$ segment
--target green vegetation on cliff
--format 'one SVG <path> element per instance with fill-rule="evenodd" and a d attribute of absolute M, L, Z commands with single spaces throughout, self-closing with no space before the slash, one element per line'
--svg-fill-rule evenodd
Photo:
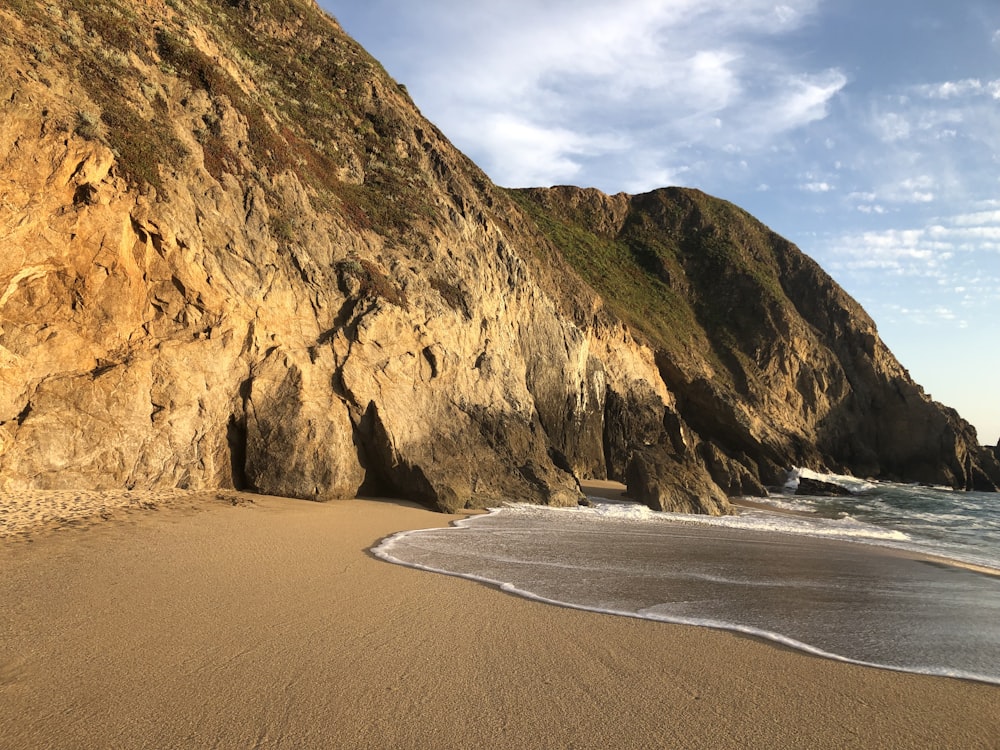
<path fill-rule="evenodd" d="M 624 238 L 605 235 L 592 230 L 584 217 L 572 215 L 535 200 L 539 193 L 531 190 L 508 190 L 507 192 L 532 219 L 545 237 L 556 247 L 588 284 L 601 294 L 610 310 L 655 344 L 669 350 L 697 345 L 700 333 L 694 313 L 687 301 L 671 287 L 668 280 L 641 264 L 634 248 Z"/>
<path fill-rule="evenodd" d="M 507 191 L 576 270 L 602 296 L 609 307 L 670 360 L 683 365 L 707 357 L 715 371 L 715 379 L 732 385 L 753 376 L 758 349 L 769 345 L 777 322 L 795 315 L 794 308 L 783 290 L 772 246 L 773 234 L 740 208 L 695 190 L 669 188 L 638 196 L 617 196 L 628 204 L 614 222 L 608 222 L 606 212 L 593 202 L 577 200 L 581 192 L 574 188 L 551 188 Z"/>
<path fill-rule="evenodd" d="M 33 0 L 16 0 L 14 6 L 32 25 L 16 40 L 36 59 L 42 72 L 71 59 L 73 80 L 84 88 L 95 108 L 78 112 L 66 129 L 107 144 L 117 156 L 122 175 L 138 187 L 152 186 L 163 195 L 162 169 L 178 172 L 199 162 L 217 181 L 227 174 L 243 179 L 255 178 L 268 187 L 258 170 L 264 168 L 272 176 L 291 170 L 313 189 L 320 204 L 335 205 L 359 227 L 393 235 L 431 216 L 416 153 L 401 146 L 401 120 L 392 111 L 384 88 L 389 79 L 380 65 L 307 0 L 166 0 L 152 35 L 130 4 L 112 0 L 67 0 L 56 5 Z M 196 117 L 195 144 L 185 145 L 177 130 L 177 118 Z M 241 137 L 231 138 L 232 114 L 239 120 Z M 392 83 L 395 95 L 408 96 Z"/>

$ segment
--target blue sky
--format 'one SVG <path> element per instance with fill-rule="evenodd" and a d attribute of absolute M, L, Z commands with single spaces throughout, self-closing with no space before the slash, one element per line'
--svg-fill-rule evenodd
<path fill-rule="evenodd" d="M 470 0 L 320 0 L 320 4 L 406 87 L 422 112 L 501 186 L 572 184 L 633 193 L 668 185 L 694 186 L 745 208 L 817 260 L 874 317 L 883 338 L 912 375 L 936 399 L 955 408 L 978 428 L 981 443 L 996 444 L 1000 433 L 1000 1 L 987 0 L 506 0 L 497 3 Z"/>

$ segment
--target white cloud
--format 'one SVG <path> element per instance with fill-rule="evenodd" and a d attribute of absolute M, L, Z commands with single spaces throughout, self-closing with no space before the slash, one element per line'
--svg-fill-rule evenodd
<path fill-rule="evenodd" d="M 623 159 L 619 134 L 627 131 L 632 152 L 660 160 L 642 172 L 673 174 L 699 158 L 692 148 L 714 155 L 724 143 L 748 155 L 766 149 L 787 132 L 827 117 L 831 100 L 848 81 L 841 71 L 808 69 L 773 42 L 816 18 L 820 0 L 639 0 L 547 0 L 508 0 L 503 3 L 469 3 L 462 0 L 438 0 L 426 3 L 391 3 L 395 24 L 436 43 L 432 55 L 416 48 L 406 59 L 406 75 L 397 75 L 423 110 L 495 179 L 506 184 L 553 183 L 586 168 L 604 174 L 609 191 L 638 181 L 635 155 Z M 546 143 L 532 157 L 514 156 L 510 148 L 526 142 L 522 134 L 538 132 Z"/>
<path fill-rule="evenodd" d="M 1000 99 L 1000 79 L 989 81 L 983 81 L 977 78 L 968 78 L 918 86 L 913 89 L 916 94 L 931 99 L 957 99 L 981 96 L 987 96 L 994 99 Z"/>
<path fill-rule="evenodd" d="M 832 250 L 834 268 L 850 272 L 866 272 L 875 270 L 902 276 L 938 277 L 939 273 L 935 252 L 924 246 L 925 230 L 913 230 L 895 230 L 873 231 L 846 235 L 838 239 Z"/>
<path fill-rule="evenodd" d="M 828 182 L 810 182 L 802 185 L 800 188 L 808 192 L 819 193 L 824 193 L 833 190 L 833 188 Z"/>
<path fill-rule="evenodd" d="M 945 229 L 941 232 L 941 236 L 945 236 L 958 240 L 981 240 L 1000 241 L 1000 227 L 969 227 L 965 228 L 959 228 Z M 980 247 L 991 250 L 995 249 L 995 245 L 988 243 L 980 243 Z M 943 229 L 936 226 L 935 229 Z"/>
<path fill-rule="evenodd" d="M 904 191 L 928 189 L 934 187 L 935 181 L 933 177 L 929 175 L 919 175 L 906 179 L 901 183 L 901 187 Z"/>
<path fill-rule="evenodd" d="M 671 168 L 656 167 L 637 170 L 635 177 L 626 181 L 621 188 L 626 192 L 631 193 L 641 193 L 657 187 L 682 184 L 685 176 L 691 169 L 686 166 Z M 653 163 L 657 163 L 654 158 Z"/>
<path fill-rule="evenodd" d="M 799 10 L 789 5 L 779 5 L 774 8 L 774 13 L 779 24 L 786 25 L 797 25 L 801 15 Z"/>
<path fill-rule="evenodd" d="M 890 143 L 906 139 L 910 136 L 911 130 L 911 124 L 905 116 L 897 112 L 889 112 L 875 117 L 873 123 L 878 134 L 881 140 Z"/>
<path fill-rule="evenodd" d="M 915 227 L 849 232 L 827 240 L 823 249 L 827 267 L 846 285 L 867 289 L 870 297 L 866 305 L 872 311 L 881 310 L 892 319 L 904 318 L 912 323 L 923 325 L 938 323 L 960 328 L 969 322 L 954 311 L 961 309 L 963 315 L 990 316 L 1000 301 L 1000 211 L 987 207 L 983 211 L 945 216 Z"/>
<path fill-rule="evenodd" d="M 946 307 L 941 305 L 939 305 L 934 308 L 934 312 L 938 318 L 945 320 L 953 320 L 957 318 L 957 316 L 953 311 Z"/>
<path fill-rule="evenodd" d="M 935 200 L 936 180 L 929 175 L 916 175 L 886 182 L 878 192 L 878 197 L 886 202 L 909 204 L 921 204 L 930 203 Z M 873 196 L 868 200 L 874 200 L 875 193 L 862 193 Z"/>
<path fill-rule="evenodd" d="M 496 152 L 505 154 L 505 162 L 494 176 L 499 184 L 517 184 L 518 179 L 524 184 L 557 184 L 572 180 L 580 171 L 579 158 L 597 152 L 620 151 L 627 147 L 627 142 L 610 135 L 587 135 L 556 127 L 544 127 L 516 115 L 497 113 L 478 124 L 478 136 Z"/>
<path fill-rule="evenodd" d="M 957 214 L 969 210 L 974 203 L 998 192 L 997 175 L 1000 171 L 1000 109 L 996 96 L 1000 96 L 1000 79 L 956 78 L 948 81 L 906 86 L 879 95 L 866 102 L 856 102 L 852 111 L 860 125 L 855 142 L 857 150 L 847 162 L 849 168 L 853 167 L 855 192 L 877 194 L 879 203 L 896 209 L 923 206 Z"/>
<path fill-rule="evenodd" d="M 962 214 L 952 217 L 951 221 L 954 225 L 962 227 L 969 226 L 979 226 L 992 224 L 996 224 L 1000 225 L 1000 210 L 986 210 L 972 213 Z"/>
<path fill-rule="evenodd" d="M 847 84 L 847 77 L 838 70 L 829 70 L 818 74 L 803 74 L 787 77 L 781 87 L 782 93 L 773 100 L 769 109 L 774 127 L 781 130 L 787 130 L 827 117 L 829 101 Z"/>

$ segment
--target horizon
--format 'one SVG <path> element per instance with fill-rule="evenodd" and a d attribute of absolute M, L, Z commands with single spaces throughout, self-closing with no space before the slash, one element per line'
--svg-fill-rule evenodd
<path fill-rule="evenodd" d="M 399 0 L 378 0 L 362 5 L 334 0 L 319 3 L 408 90 L 417 107 L 500 186 L 519 187 L 570 184 L 632 194 L 672 185 L 694 187 L 739 205 L 815 259 L 873 318 L 885 343 L 925 391 L 975 426 L 981 445 L 996 445 L 1000 435 L 1000 399 L 992 397 L 1000 356 L 992 319 L 1000 310 L 1000 69 L 1000 7 L 976 0 L 963 0 L 944 8 L 932 0 L 891 0 L 876 8 L 856 0 L 789 0 L 777 6 L 763 0 L 643 0 L 534 3 L 516 0 L 501 7 L 431 0 L 416 7 Z"/>

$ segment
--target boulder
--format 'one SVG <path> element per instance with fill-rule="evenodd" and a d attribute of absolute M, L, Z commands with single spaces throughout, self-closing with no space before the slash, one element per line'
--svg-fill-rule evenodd
<path fill-rule="evenodd" d="M 717 516 L 733 512 L 726 496 L 701 466 L 680 460 L 663 450 L 648 449 L 635 452 L 626 470 L 627 496 L 658 511 L 705 514 Z"/>
<path fill-rule="evenodd" d="M 801 477 L 795 492 L 796 495 L 803 495 L 827 497 L 847 496 L 851 496 L 855 494 L 850 490 L 838 484 L 808 477 Z"/>

